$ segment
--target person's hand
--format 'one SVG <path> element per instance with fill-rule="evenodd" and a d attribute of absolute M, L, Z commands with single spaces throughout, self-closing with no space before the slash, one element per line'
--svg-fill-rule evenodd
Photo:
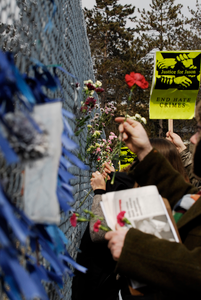
<path fill-rule="evenodd" d="M 124 243 L 125 237 L 128 230 L 124 228 L 120 227 L 119 223 L 118 225 L 117 223 L 115 227 L 116 231 L 110 231 L 105 234 L 105 239 L 109 241 L 108 243 L 108 247 L 110 250 L 114 260 L 117 261 L 119 258 L 122 251 L 122 250 Z"/>
<path fill-rule="evenodd" d="M 104 168 L 102 174 L 105 180 L 107 177 L 107 180 L 110 180 L 111 179 L 109 175 L 110 173 L 115 171 L 115 169 L 112 165 L 111 167 L 110 164 L 106 162 L 103 164 Z"/>
<path fill-rule="evenodd" d="M 174 79 L 174 83 L 178 85 L 182 85 L 184 87 L 189 87 L 192 83 L 192 82 L 188 77 L 184 76 L 178 76 L 180 77 L 175 77 Z"/>
<path fill-rule="evenodd" d="M 181 153 L 184 149 L 185 151 L 186 147 L 183 142 L 180 136 L 175 133 L 174 133 L 170 131 L 169 130 L 166 134 L 166 139 L 167 139 L 173 143 L 176 147 L 179 153 Z"/>
<path fill-rule="evenodd" d="M 92 177 L 90 181 L 91 182 L 91 186 L 93 190 L 100 189 L 106 190 L 106 184 L 104 179 L 100 172 L 96 171 L 97 172 L 92 173 Z"/>
<path fill-rule="evenodd" d="M 140 161 L 151 151 L 153 147 L 151 145 L 146 132 L 142 125 L 138 122 L 128 118 L 125 123 L 124 120 L 126 119 L 122 117 L 119 117 L 115 118 L 115 121 L 122 124 L 119 125 L 119 130 L 123 137 L 123 140 L 128 148 L 133 152 L 137 154 L 138 158 Z"/>
<path fill-rule="evenodd" d="M 172 84 L 174 81 L 174 77 L 170 76 L 172 77 L 165 76 L 161 76 L 161 83 L 167 84 L 168 85 L 172 85 Z"/>
<path fill-rule="evenodd" d="M 177 62 L 174 58 L 168 58 L 170 59 L 166 58 L 168 59 L 163 59 L 163 60 L 157 63 L 157 65 L 160 69 L 164 69 L 170 67 L 170 68 L 174 68 Z"/>
<path fill-rule="evenodd" d="M 194 69 L 198 69 L 196 68 L 198 67 L 194 66 L 193 59 L 194 58 L 197 56 L 197 53 L 191 53 L 187 54 L 183 53 L 185 54 L 181 54 L 176 57 L 177 61 L 179 61 L 183 64 L 185 68 Z"/>

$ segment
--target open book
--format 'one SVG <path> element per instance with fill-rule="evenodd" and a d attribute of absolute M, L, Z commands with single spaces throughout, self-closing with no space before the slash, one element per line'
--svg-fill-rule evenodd
<path fill-rule="evenodd" d="M 117 215 L 122 211 L 126 211 L 125 217 L 129 220 L 132 225 L 131 226 L 144 232 L 152 234 L 158 237 L 173 241 L 180 242 L 179 237 L 175 229 L 175 225 L 173 220 L 171 220 L 170 216 L 167 211 L 166 206 L 162 198 L 159 194 L 156 185 L 149 186 L 129 189 L 120 191 L 112 192 L 107 193 L 102 195 L 102 202 L 100 203 L 108 226 L 113 230 L 115 230 L 115 226 L 117 222 Z"/>
<path fill-rule="evenodd" d="M 117 215 L 122 211 L 126 211 L 125 216 L 131 223 L 130 227 L 133 227 L 146 233 L 152 234 L 160 238 L 166 239 L 172 241 L 180 242 L 179 234 L 175 223 L 171 213 L 171 209 L 168 202 L 163 200 L 158 191 L 155 185 L 150 186 L 135 188 L 114 192 L 110 192 L 102 195 L 102 200 L 100 203 L 108 226 L 113 230 L 115 230 L 115 226 L 117 222 Z M 131 280 L 131 289 L 129 286 L 130 292 L 134 295 L 140 295 L 135 293 L 138 288 L 143 286 L 146 284 Z"/>

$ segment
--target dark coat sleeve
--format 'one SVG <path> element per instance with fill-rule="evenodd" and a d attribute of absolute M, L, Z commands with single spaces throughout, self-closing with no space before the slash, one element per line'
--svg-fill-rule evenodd
<path fill-rule="evenodd" d="M 140 282 L 145 283 L 165 295 L 172 295 L 167 299 L 176 299 L 173 297 L 177 294 L 177 298 L 182 295 L 191 298 L 200 292 L 201 280 L 201 238 L 198 239 L 193 248 L 188 248 L 183 244 L 160 239 L 152 235 L 144 233 L 136 229 L 132 228 L 127 233 L 120 257 L 117 264 L 116 271 Z M 188 194 L 196 193 L 197 189 L 185 182 L 182 176 L 172 168 L 168 161 L 154 149 L 140 163 L 131 173 L 140 186 L 152 185 L 156 185 L 162 197 L 168 198 L 172 207 L 183 195 Z M 200 221 L 198 225 L 195 229 L 201 234 Z M 193 230 L 192 228 L 187 231 Z M 163 297 L 159 299 L 165 299 Z"/>
<path fill-rule="evenodd" d="M 197 193 L 198 189 L 194 187 L 190 184 L 185 182 L 183 178 L 178 172 L 174 170 L 170 163 L 154 148 L 136 167 L 136 168 L 129 173 L 130 176 L 133 175 L 135 179 L 140 186 L 155 185 L 157 186 L 158 190 L 162 197 L 167 198 L 170 204 L 173 209 L 174 206 L 183 195 Z"/>
<path fill-rule="evenodd" d="M 121 255 L 117 264 L 116 271 L 127 276 L 132 279 L 145 283 L 159 291 L 172 293 L 172 300 L 174 293 L 181 295 L 192 296 L 200 293 L 201 279 L 201 247 L 198 247 L 190 251 L 182 244 L 181 244 L 160 239 L 152 235 L 144 233 L 136 229 L 132 228 L 127 233 Z M 194 299 L 190 297 L 184 299 Z"/>

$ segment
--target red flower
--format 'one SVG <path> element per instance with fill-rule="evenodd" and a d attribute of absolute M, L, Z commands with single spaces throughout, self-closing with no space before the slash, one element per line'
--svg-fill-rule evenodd
<path fill-rule="evenodd" d="M 96 99 L 94 98 L 88 97 L 85 102 L 85 105 L 89 105 L 92 109 L 94 107 L 96 103 Z"/>
<path fill-rule="evenodd" d="M 87 112 L 88 108 L 87 106 L 82 106 L 80 109 L 80 111 L 84 113 Z"/>
<path fill-rule="evenodd" d="M 103 88 L 96 88 L 95 91 L 98 95 L 99 94 L 105 91 L 104 90 Z"/>
<path fill-rule="evenodd" d="M 140 88 L 144 89 L 148 88 L 149 84 L 145 79 L 145 77 L 139 73 L 137 73 L 131 72 L 130 75 L 126 74 L 125 76 L 125 80 L 130 89 L 135 84 L 139 86 Z"/>
<path fill-rule="evenodd" d="M 121 211 L 117 216 L 117 223 L 122 227 L 125 225 L 124 216 L 126 212 L 127 211 Z"/>
<path fill-rule="evenodd" d="M 77 223 L 77 217 L 75 213 L 74 212 L 70 219 L 71 225 L 74 227 L 76 227 Z"/>
<path fill-rule="evenodd" d="M 100 225 L 101 227 L 101 221 L 99 220 L 98 219 L 96 223 L 95 223 L 93 228 L 94 232 L 98 232 L 99 230 Z"/>
<path fill-rule="evenodd" d="M 95 90 L 96 89 L 95 86 L 90 83 L 89 83 L 85 86 L 87 86 L 89 90 Z"/>

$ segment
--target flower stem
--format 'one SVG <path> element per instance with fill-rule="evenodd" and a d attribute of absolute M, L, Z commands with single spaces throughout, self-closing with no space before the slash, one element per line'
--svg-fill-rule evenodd
<path fill-rule="evenodd" d="M 78 208 L 79 208 L 83 205 L 85 201 L 93 190 L 92 187 L 84 198 L 82 202 L 81 203 Z"/>
<path fill-rule="evenodd" d="M 99 228 L 104 231 L 108 231 L 107 232 L 112 230 L 108 227 L 102 225 L 101 224 Z"/>
<path fill-rule="evenodd" d="M 130 92 L 128 99 L 127 111 L 126 116 L 124 122 L 127 120 L 128 110 L 129 112 L 129 107 L 131 99 L 133 92 L 136 87 L 136 84 L 135 84 L 131 87 Z"/>

